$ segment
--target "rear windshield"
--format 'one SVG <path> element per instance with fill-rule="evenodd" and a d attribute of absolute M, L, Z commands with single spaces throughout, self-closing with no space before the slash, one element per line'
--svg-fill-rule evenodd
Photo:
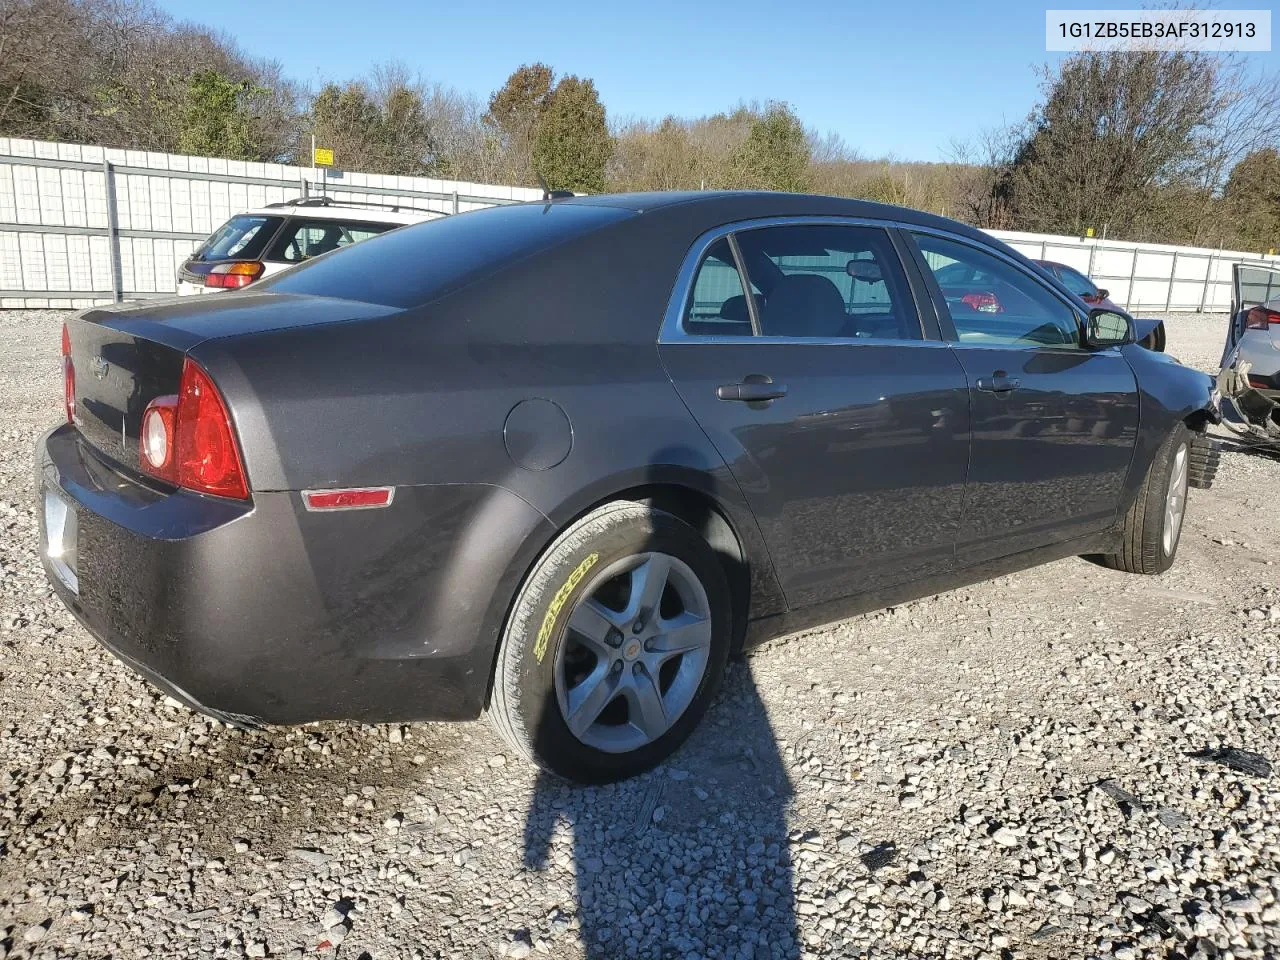
<path fill-rule="evenodd" d="M 450 216 L 398 229 L 300 265 L 257 284 L 255 289 L 348 299 L 406 309 L 428 301 L 448 287 L 476 274 L 487 272 L 633 215 L 631 211 L 605 206 L 530 203 L 510 205 Z"/>
<path fill-rule="evenodd" d="M 258 259 L 266 245 L 285 218 L 262 215 L 236 215 L 215 231 L 196 251 L 190 259 L 205 262 L 238 259 Z"/>

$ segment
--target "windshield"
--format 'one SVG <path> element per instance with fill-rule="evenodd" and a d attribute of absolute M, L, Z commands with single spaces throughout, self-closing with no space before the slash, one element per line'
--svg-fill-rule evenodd
<path fill-rule="evenodd" d="M 1061 266 L 1060 271 L 1061 278 L 1065 286 L 1074 294 L 1078 296 L 1096 296 L 1097 288 L 1087 277 L 1072 269 Z"/>
<path fill-rule="evenodd" d="M 232 218 L 211 235 L 195 252 L 191 259 L 201 261 L 218 261 L 235 259 L 250 260 L 259 258 L 264 247 L 283 221 L 283 217 L 274 217 L 262 215 L 239 215 Z"/>

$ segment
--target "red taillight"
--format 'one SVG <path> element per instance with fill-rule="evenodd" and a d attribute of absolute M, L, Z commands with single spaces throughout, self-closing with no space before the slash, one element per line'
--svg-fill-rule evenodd
<path fill-rule="evenodd" d="M 74 365 L 71 355 L 71 347 L 68 327 L 64 324 L 62 328 L 61 343 L 61 351 L 64 379 L 64 405 L 67 422 L 74 423 L 75 405 L 75 372 Z"/>
<path fill-rule="evenodd" d="M 1276 324 L 1280 325 L 1280 313 L 1262 306 L 1255 306 L 1247 313 L 1245 325 L 1246 329 L 1268 329 L 1269 325 Z"/>
<path fill-rule="evenodd" d="M 1003 308 L 995 294 L 987 292 L 965 294 L 961 301 L 975 311 L 986 313 L 1003 313 Z"/>
<path fill-rule="evenodd" d="M 219 392 L 205 371 L 189 358 L 184 361 L 178 395 L 155 398 L 144 411 L 139 438 L 140 464 L 151 474 L 197 492 L 247 500 L 248 490 L 239 450 L 230 418 Z"/>
<path fill-rule="evenodd" d="M 234 289 L 246 286 L 261 276 L 264 269 L 263 263 L 258 261 L 246 261 L 216 264 L 205 277 L 205 286 L 228 289 Z"/>

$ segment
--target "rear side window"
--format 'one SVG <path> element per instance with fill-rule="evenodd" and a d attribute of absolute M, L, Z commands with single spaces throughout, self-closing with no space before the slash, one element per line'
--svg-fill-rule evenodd
<path fill-rule="evenodd" d="M 296 219 L 289 221 L 278 234 L 263 259 L 289 263 L 296 263 L 369 238 L 393 229 L 395 225 L 366 223 L 350 223 L 329 219 L 306 220 Z"/>
<path fill-rule="evenodd" d="M 429 301 L 450 288 L 524 258 L 634 215 L 631 211 L 615 207 L 568 203 L 508 205 L 441 218 L 391 231 L 259 282 L 255 289 L 355 300 L 406 309 Z"/>
<path fill-rule="evenodd" d="M 711 246 L 699 267 L 683 320 L 685 333 L 698 336 L 749 336 L 753 334 L 747 300 L 729 242 L 722 237 Z"/>
<path fill-rule="evenodd" d="M 762 336 L 797 338 L 869 338 L 921 340 L 919 321 L 900 262 L 887 233 L 879 228 L 818 224 L 755 228 L 736 235 L 749 277 L 762 294 L 760 324 Z"/>
<path fill-rule="evenodd" d="M 195 252 L 191 259 L 204 262 L 211 262 L 240 259 L 249 260 L 258 258 L 285 218 L 262 215 L 239 215 L 232 218 L 211 235 Z"/>

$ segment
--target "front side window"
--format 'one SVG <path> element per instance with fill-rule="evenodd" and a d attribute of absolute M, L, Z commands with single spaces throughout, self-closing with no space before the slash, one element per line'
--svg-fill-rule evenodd
<path fill-rule="evenodd" d="M 800 224 L 750 229 L 736 235 L 749 278 L 761 294 L 760 334 L 767 337 L 838 339 L 850 338 L 921 339 L 921 328 L 902 268 L 887 232 L 871 227 L 820 224 Z"/>
<path fill-rule="evenodd" d="M 943 294 L 960 342 L 964 344 L 1029 347 L 1081 347 L 1079 324 L 1074 311 L 1039 282 L 1003 260 L 967 244 L 932 235 L 916 234 L 915 239 Z"/>
<path fill-rule="evenodd" d="M 697 336 L 751 336 L 753 332 L 747 299 L 728 239 L 720 238 L 709 248 L 699 267 L 685 311 L 682 325 L 686 334 Z M 757 307 L 762 302 L 757 297 Z"/>

